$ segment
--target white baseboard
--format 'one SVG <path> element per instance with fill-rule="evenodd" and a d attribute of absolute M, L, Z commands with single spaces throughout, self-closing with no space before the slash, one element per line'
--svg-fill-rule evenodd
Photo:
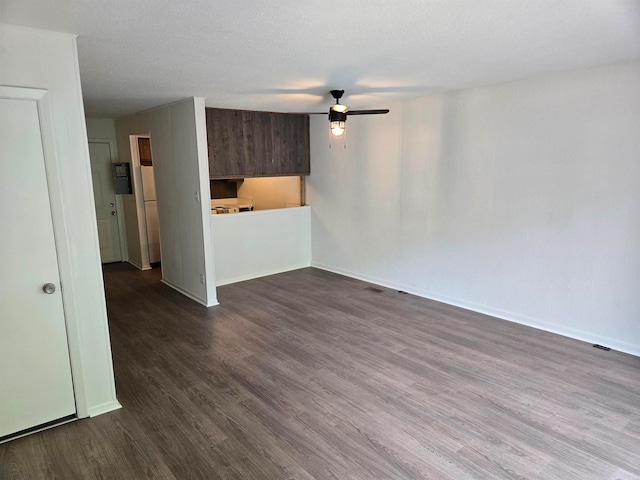
<path fill-rule="evenodd" d="M 244 275 L 223 280 L 216 282 L 216 287 L 240 282 L 262 277 L 277 274 L 309 267 L 312 266 L 308 263 L 304 263 L 306 264 L 301 264 L 287 267 L 280 269 L 276 269 Z"/>
<path fill-rule="evenodd" d="M 161 282 L 180 293 L 189 298 L 206 307 L 214 306 L 219 304 L 216 298 L 211 301 L 212 302 L 207 303 L 207 301 L 189 292 L 167 280 L 162 278 Z"/>
<path fill-rule="evenodd" d="M 122 408 L 121 404 L 116 400 L 108 402 L 95 406 L 89 407 L 88 412 L 90 417 L 94 417 L 106 413 Z"/>
<path fill-rule="evenodd" d="M 640 357 L 640 346 L 631 343 L 581 330 L 570 328 L 557 324 L 488 306 L 441 295 L 433 292 L 423 291 L 398 283 L 389 282 L 375 277 L 359 274 L 335 267 L 312 262 L 313 267 L 396 290 L 401 290 L 414 295 L 491 316 L 503 320 L 524 325 L 541 330 L 578 340 L 593 344 L 604 345 L 614 350 Z"/>
<path fill-rule="evenodd" d="M 152 267 L 150 266 L 143 267 L 143 266 L 131 260 L 127 260 L 127 262 L 138 269 L 143 271 L 152 269 Z"/>

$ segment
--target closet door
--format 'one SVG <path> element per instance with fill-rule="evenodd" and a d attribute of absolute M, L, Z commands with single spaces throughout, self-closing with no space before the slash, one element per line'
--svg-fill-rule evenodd
<path fill-rule="evenodd" d="M 0 441 L 22 432 L 75 416 L 76 411 L 57 258 L 37 100 L 0 98 L 0 269 Z"/>

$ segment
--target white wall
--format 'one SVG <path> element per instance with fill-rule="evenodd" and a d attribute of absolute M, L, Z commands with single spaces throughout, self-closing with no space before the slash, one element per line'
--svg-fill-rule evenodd
<path fill-rule="evenodd" d="M 310 266 L 311 258 L 311 248 L 310 207 L 298 207 L 281 209 L 218 215 L 211 216 L 211 228 L 214 250 L 216 279 L 218 286 Z"/>
<path fill-rule="evenodd" d="M 578 71 L 518 82 L 427 97 L 391 106 L 392 113 L 385 117 L 356 117 L 347 122 L 346 150 L 340 141 L 327 148 L 326 119 L 312 118 L 311 130 L 313 172 L 308 181 L 308 202 L 313 206 L 312 231 L 314 265 L 496 316 L 640 355 L 640 111 L 640 62 Z"/>
<path fill-rule="evenodd" d="M 86 125 L 87 133 L 89 138 L 106 139 L 115 141 L 116 138 L 115 121 L 109 118 L 88 118 L 86 120 Z"/>
<path fill-rule="evenodd" d="M 55 140 L 55 151 L 58 168 L 60 198 L 64 214 L 61 227 L 67 236 L 57 238 L 58 256 L 64 287 L 64 301 L 74 380 L 74 386 L 79 416 L 94 415 L 120 407 L 116 399 L 95 214 L 88 147 L 77 58 L 75 36 L 0 24 L 0 85 L 48 89 Z"/>
<path fill-rule="evenodd" d="M 245 199 L 251 200 L 255 210 L 263 210 L 283 208 L 301 205 L 301 179 L 298 175 L 289 177 L 271 177 L 245 178 L 243 182 L 238 183 L 237 197 Z"/>
<path fill-rule="evenodd" d="M 191 98 L 183 101 L 150 110 L 116 120 L 116 126 L 121 162 L 131 162 L 130 135 L 149 134 L 151 140 L 157 201 L 161 249 L 163 282 L 200 303 L 208 306 L 217 304 L 209 222 L 210 212 L 210 201 L 204 101 L 200 98 Z M 130 198 L 125 204 L 126 227 L 130 261 L 141 261 L 136 202 L 142 199 Z"/>

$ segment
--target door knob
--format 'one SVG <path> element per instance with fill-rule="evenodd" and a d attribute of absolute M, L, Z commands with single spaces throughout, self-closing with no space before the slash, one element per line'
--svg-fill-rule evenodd
<path fill-rule="evenodd" d="M 43 285 L 42 290 L 47 294 L 52 294 L 55 292 L 56 288 L 56 286 L 52 283 L 47 283 Z"/>
<path fill-rule="evenodd" d="M 116 215 L 116 211 L 112 211 L 111 214 L 112 215 Z"/>
<path fill-rule="evenodd" d="M 109 205 L 110 207 L 114 207 L 114 203 L 110 203 Z"/>

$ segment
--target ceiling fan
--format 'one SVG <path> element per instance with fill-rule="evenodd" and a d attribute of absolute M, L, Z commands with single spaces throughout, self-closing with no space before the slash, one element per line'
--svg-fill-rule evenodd
<path fill-rule="evenodd" d="M 349 110 L 348 105 L 340 104 L 340 100 L 344 94 L 344 90 L 331 90 L 330 93 L 336 101 L 336 103 L 330 107 L 328 115 L 330 123 L 331 134 L 337 137 L 344 135 L 345 129 L 345 123 L 348 115 L 360 115 L 385 114 L 389 113 L 389 109 L 359 110 Z M 324 114 L 324 112 L 311 112 L 311 114 Z"/>

